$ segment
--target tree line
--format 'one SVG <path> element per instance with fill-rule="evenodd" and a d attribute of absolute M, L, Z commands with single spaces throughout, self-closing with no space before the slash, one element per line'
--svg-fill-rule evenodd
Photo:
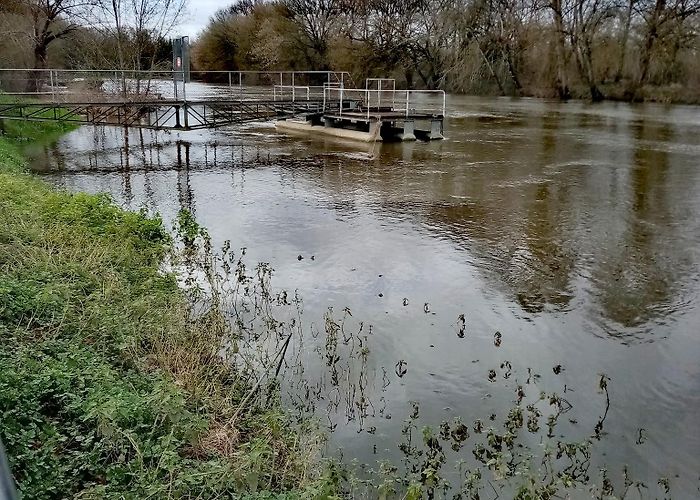
<path fill-rule="evenodd" d="M 462 93 L 541 96 L 563 98 L 584 97 L 597 101 L 606 98 L 634 100 L 649 99 L 700 102 L 700 55 L 699 48 L 700 0 L 350 0 L 241 0 L 217 12 L 197 39 L 193 54 L 194 66 L 202 70 L 272 70 L 279 69 L 348 70 L 359 82 L 368 77 L 393 76 L 403 85 Z"/>
<path fill-rule="evenodd" d="M 348 70 L 358 83 L 369 77 L 394 77 L 401 86 L 444 90 L 459 93 L 571 98 L 680 101 L 700 103 L 700 0 L 238 0 L 215 13 L 204 30 L 196 36 L 191 56 L 195 70 Z M 46 68 L 169 69 L 171 62 L 171 33 L 184 14 L 187 0 L 1 0 L 0 11 L 0 67 Z"/>
<path fill-rule="evenodd" d="M 84 69 L 116 69 L 129 70 L 170 69 L 172 48 L 169 36 L 185 11 L 187 0 L 0 0 L 0 67 L 42 69 L 49 68 Z"/>

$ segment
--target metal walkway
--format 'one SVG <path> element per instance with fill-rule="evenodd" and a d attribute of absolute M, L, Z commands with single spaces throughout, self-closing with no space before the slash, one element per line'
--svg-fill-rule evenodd
<path fill-rule="evenodd" d="M 340 100 L 334 100 L 147 100 L 142 101 L 98 102 L 20 102 L 0 103 L 0 119 L 9 119 L 33 121 L 47 121 L 99 125 L 113 125 L 139 128 L 192 130 L 225 126 L 257 121 L 262 121 L 310 115 L 325 112 L 340 112 Z M 350 100 L 344 100 L 343 107 L 347 109 L 353 104 Z"/>
<path fill-rule="evenodd" d="M 321 71 L 281 72 L 233 72 L 82 70 L 0 69 L 0 120 L 48 121 L 170 130 L 191 130 L 226 126 L 258 121 L 300 118 L 312 126 L 322 124 L 326 126 L 370 133 L 377 125 L 385 131 L 402 129 L 402 137 L 413 137 L 414 125 L 419 122 L 418 131 L 429 128 L 431 137 L 441 137 L 442 124 L 446 111 L 446 100 L 444 91 L 397 89 L 394 79 L 367 79 L 364 88 L 348 88 L 351 76 L 345 72 Z"/>

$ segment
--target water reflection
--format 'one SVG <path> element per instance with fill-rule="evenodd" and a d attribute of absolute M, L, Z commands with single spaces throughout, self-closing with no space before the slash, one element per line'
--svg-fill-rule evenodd
<path fill-rule="evenodd" d="M 626 334 L 610 324 L 634 328 L 671 311 L 679 304 L 679 285 L 696 271 L 693 247 L 674 244 L 696 235 L 673 214 L 674 204 L 692 204 L 696 173 L 686 170 L 691 159 L 672 155 L 669 149 L 676 141 L 672 123 L 635 116 L 600 116 L 594 112 L 565 113 L 560 105 L 544 104 L 538 113 L 516 109 L 451 119 L 448 131 L 450 139 L 441 143 L 368 146 L 334 141 L 316 142 L 303 137 L 292 139 L 253 129 L 233 138 L 221 133 L 182 138 L 163 133 L 113 128 L 84 129 L 68 146 L 72 160 L 67 164 L 66 146 L 51 145 L 34 158 L 39 171 L 82 173 L 118 173 L 123 181 L 118 198 L 133 209 L 139 204 L 157 208 L 151 172 L 174 171 L 178 208 L 197 211 L 191 179 L 192 171 L 240 170 L 273 166 L 282 183 L 292 185 L 299 176 L 321 188 L 328 199 L 318 203 L 346 218 L 357 212 L 358 194 L 362 193 L 362 204 L 386 219 L 410 219 L 468 251 L 464 256 L 497 288 L 505 291 L 526 313 L 535 314 L 548 309 L 566 311 L 585 289 L 591 302 L 599 302 L 610 334 Z M 144 196 L 137 200 L 131 186 L 135 175 L 143 180 Z M 599 144 L 599 136 L 618 135 L 613 148 Z M 681 172 L 668 176 L 674 160 Z M 578 281 L 582 276 L 589 279 L 583 288 Z M 583 251 L 594 240 L 597 247 Z"/>
<path fill-rule="evenodd" d="M 327 306 L 347 307 L 375 328 L 373 355 L 391 371 L 400 358 L 408 362 L 410 384 L 394 383 L 386 393 L 371 395 L 375 404 L 399 406 L 414 397 L 430 404 L 424 418 L 445 419 L 443 408 L 464 415 L 483 405 L 488 389 L 470 361 L 482 358 L 497 366 L 504 360 L 479 349 L 482 340 L 492 348 L 495 329 L 504 333 L 504 343 L 497 353 L 542 371 L 564 362 L 571 387 L 594 381 L 599 372 L 609 373 L 616 394 L 609 425 L 625 428 L 610 438 L 609 456 L 654 475 L 669 467 L 687 476 L 700 466 L 700 436 L 687 436 L 688 422 L 697 416 L 697 370 L 700 279 L 700 202 L 699 197 L 700 117 L 694 108 L 550 103 L 539 101 L 454 99 L 445 142 L 369 145 L 282 135 L 266 124 L 242 129 L 184 133 L 81 129 L 36 155 L 36 168 L 52 181 L 71 189 L 108 192 L 130 209 L 146 208 L 171 221 L 180 209 L 192 210 L 219 244 L 226 238 L 250 249 L 251 258 L 272 263 L 279 285 L 299 290 L 310 318 L 321 318 Z M 352 428 L 345 443 L 358 456 L 367 445 Z M 642 454 L 635 445 L 637 428 L 643 425 L 652 437 Z M 465 313 L 468 334 L 456 344 L 455 320 Z M 377 440 L 383 431 L 387 448 L 397 442 L 389 429 L 378 426 Z M 653 419 L 637 420 L 643 408 L 654 406 Z M 425 302 L 431 303 L 431 315 L 422 311 Z"/>

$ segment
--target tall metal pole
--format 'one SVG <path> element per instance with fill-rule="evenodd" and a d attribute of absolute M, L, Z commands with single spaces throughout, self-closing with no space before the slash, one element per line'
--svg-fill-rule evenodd
<path fill-rule="evenodd" d="M 178 98 L 177 77 L 177 74 L 174 70 L 173 72 L 173 76 L 174 92 L 174 98 L 177 102 Z"/>

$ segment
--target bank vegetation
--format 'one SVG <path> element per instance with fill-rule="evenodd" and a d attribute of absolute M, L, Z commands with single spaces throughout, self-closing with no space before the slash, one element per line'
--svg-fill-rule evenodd
<path fill-rule="evenodd" d="M 219 351 L 233 330 L 216 305 L 201 299 L 200 287 L 180 283 L 162 264 L 176 265 L 177 246 L 159 218 L 120 209 L 105 196 L 57 191 L 29 173 L 21 149 L 29 142 L 62 134 L 62 126 L 6 122 L 0 138 L 0 278 L 0 432 L 20 494 L 26 499 L 80 498 L 326 498 L 334 485 L 313 466 L 319 443 L 313 429 L 302 432 L 281 409 L 274 387 L 239 367 Z M 191 246 L 203 242 L 204 232 L 184 213 L 178 226 Z"/>

